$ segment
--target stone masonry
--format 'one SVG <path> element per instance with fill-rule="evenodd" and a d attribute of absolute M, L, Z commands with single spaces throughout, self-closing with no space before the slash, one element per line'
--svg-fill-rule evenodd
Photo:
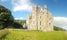
<path fill-rule="evenodd" d="M 34 30 L 47 31 L 53 31 L 53 18 L 51 14 L 48 10 L 46 4 L 42 10 L 38 5 L 34 5 L 36 6 L 33 6 L 32 13 L 27 17 L 26 22 L 26 23 L 28 30 Z"/>

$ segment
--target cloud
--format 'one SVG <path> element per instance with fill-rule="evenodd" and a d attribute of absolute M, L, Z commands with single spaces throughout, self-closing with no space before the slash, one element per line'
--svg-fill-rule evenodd
<path fill-rule="evenodd" d="M 13 11 L 24 11 L 22 10 L 27 11 L 31 11 L 32 9 L 32 4 L 30 0 L 12 0 L 11 2 L 13 6 Z"/>
<path fill-rule="evenodd" d="M 15 20 L 26 20 L 22 17 L 18 17 L 20 18 L 15 18 Z"/>
<path fill-rule="evenodd" d="M 54 17 L 54 25 L 58 26 L 59 27 L 63 28 L 67 30 L 67 17 Z"/>

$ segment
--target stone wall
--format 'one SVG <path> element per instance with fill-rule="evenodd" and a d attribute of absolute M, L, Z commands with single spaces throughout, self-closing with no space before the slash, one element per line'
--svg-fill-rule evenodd
<path fill-rule="evenodd" d="M 29 15 L 26 21 L 26 23 L 28 30 L 35 30 L 48 31 L 53 31 L 53 18 L 49 11 L 47 9 L 46 4 L 42 10 L 40 8 L 38 5 L 34 5 L 36 6 L 33 6 L 32 13 L 31 12 L 30 17 Z"/>

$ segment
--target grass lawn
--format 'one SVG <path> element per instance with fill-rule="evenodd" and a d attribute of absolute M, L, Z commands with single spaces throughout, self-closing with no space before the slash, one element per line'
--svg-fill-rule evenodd
<path fill-rule="evenodd" d="M 37 31 L 33 31 L 21 30 L 9 30 L 8 36 L 7 34 L 6 36 L 1 39 L 4 40 L 67 40 L 67 33 L 62 31 L 63 32 L 58 31 L 50 32 L 45 32 Z"/>

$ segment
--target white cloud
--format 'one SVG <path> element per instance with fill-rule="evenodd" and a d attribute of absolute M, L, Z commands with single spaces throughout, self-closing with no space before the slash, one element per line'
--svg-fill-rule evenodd
<path fill-rule="evenodd" d="M 26 20 L 22 17 L 18 17 L 20 18 L 15 18 L 15 20 Z"/>
<path fill-rule="evenodd" d="M 32 7 L 32 5 L 30 4 L 32 4 L 30 0 L 13 0 L 11 1 L 13 6 L 13 11 L 23 11 L 21 10 L 27 11 L 25 10 L 30 11 L 31 11 Z"/>
<path fill-rule="evenodd" d="M 67 30 L 67 17 L 54 17 L 54 25 L 58 26 L 59 27 L 63 28 Z"/>
<path fill-rule="evenodd" d="M 15 20 L 23 20 L 23 18 L 21 17 L 19 18 L 15 18 Z"/>

